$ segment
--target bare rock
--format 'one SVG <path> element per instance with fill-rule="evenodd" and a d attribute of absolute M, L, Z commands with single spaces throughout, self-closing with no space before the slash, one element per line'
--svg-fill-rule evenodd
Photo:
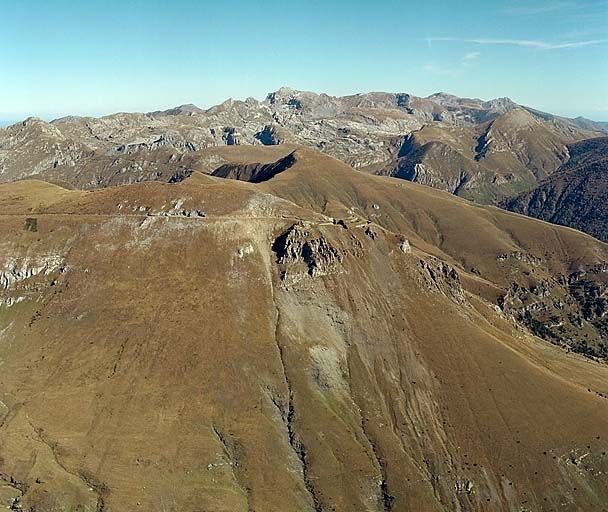
<path fill-rule="evenodd" d="M 308 277 L 313 278 L 337 272 L 342 261 L 342 257 L 339 251 L 329 243 L 327 239 L 319 233 L 315 233 L 303 223 L 296 223 L 289 230 L 275 240 L 272 248 L 277 256 L 277 261 L 283 268 L 281 279 L 287 284 L 292 284 Z"/>
<path fill-rule="evenodd" d="M 406 254 L 410 254 L 412 251 L 411 246 L 409 240 L 403 238 L 399 244 L 399 247 L 402 252 Z"/>

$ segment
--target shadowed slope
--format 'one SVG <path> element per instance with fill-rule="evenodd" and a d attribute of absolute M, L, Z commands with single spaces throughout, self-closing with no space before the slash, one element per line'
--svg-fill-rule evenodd
<path fill-rule="evenodd" d="M 566 225 L 582 230 L 606 242 L 608 238 L 608 138 L 597 138 L 575 144 L 569 147 L 570 159 L 553 174 L 532 190 L 502 202 L 507 209 L 559 224 Z"/>
<path fill-rule="evenodd" d="M 254 163 L 252 164 L 224 164 L 211 173 L 211 176 L 255 183 L 259 183 L 270 180 L 278 174 L 290 168 L 295 162 L 295 157 L 293 152 L 283 158 L 275 162 L 267 164 Z"/>

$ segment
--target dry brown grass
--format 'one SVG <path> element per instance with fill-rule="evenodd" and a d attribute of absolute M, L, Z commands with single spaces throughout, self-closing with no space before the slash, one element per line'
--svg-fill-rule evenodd
<path fill-rule="evenodd" d="M 425 187 L 359 173 L 332 159 L 298 147 L 296 165 L 260 185 L 195 176 L 177 185 L 149 183 L 82 193 L 30 181 L 0 186 L 0 267 L 13 260 L 58 255 L 64 269 L 39 273 L 12 285 L 0 295 L 27 297 L 11 307 L 0 306 L 0 400 L 7 406 L 0 430 L 0 499 L 21 495 L 23 510 L 304 511 L 602 510 L 607 502 L 608 367 L 568 353 L 533 336 L 496 311 L 492 303 L 499 291 L 532 270 L 525 262 L 498 263 L 497 255 L 520 250 L 544 258 L 534 272 L 547 276 L 606 261 L 607 246 L 580 233 L 467 202 Z M 310 239 L 322 239 L 341 255 L 331 273 L 286 286 L 272 245 L 297 220 L 305 221 Z M 150 214 L 171 209 L 182 198 L 179 210 L 203 210 L 206 217 L 158 216 Z M 261 161 L 272 156 L 249 148 L 246 155 L 225 149 L 224 158 Z M 442 260 L 456 268 L 464 289 L 441 273 Z M 38 232 L 24 231 L 25 217 L 37 217 Z M 398 247 L 403 237 L 410 240 L 414 251 L 406 255 Z M 332 223 L 331 218 L 344 219 L 348 229 Z"/>

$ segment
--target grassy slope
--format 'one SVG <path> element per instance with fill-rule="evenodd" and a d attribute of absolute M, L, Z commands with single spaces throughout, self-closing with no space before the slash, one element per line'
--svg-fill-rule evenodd
<path fill-rule="evenodd" d="M 495 256 L 511 251 L 527 251 L 545 258 L 535 272 L 551 274 L 606 260 L 606 246 L 582 234 L 490 208 L 484 208 L 417 185 L 357 173 L 331 159 L 299 149 L 295 166 L 261 185 L 194 177 L 178 185 L 152 183 L 80 193 L 27 183 L 0 186 L 3 264 L 10 257 L 56 254 L 65 259 L 67 271 L 35 276 L 7 292 L 29 297 L 10 308 L 0 307 L 0 399 L 9 408 L 0 429 L 0 471 L 7 482 L 0 493 L 24 492 L 23 505 L 58 511 L 61 504 L 108 510 L 354 510 L 599 510 L 606 501 L 608 402 L 608 367 L 566 352 L 526 333 L 488 304 L 509 279 L 529 270 L 523 262 L 500 264 Z M 331 273 L 285 287 L 271 245 L 297 219 L 305 219 L 312 239 L 322 238 L 343 256 Z M 146 217 L 146 211 L 167 210 L 181 197 L 184 209 L 202 208 L 206 218 Z M 432 254 L 458 267 L 465 292 L 443 277 Z M 25 216 L 38 217 L 37 233 L 22 230 Z M 397 248 L 402 236 L 411 240 L 415 252 L 406 255 Z M 332 223 L 328 216 L 347 220 L 348 230 Z M 366 220 L 377 234 L 374 240 L 364 233 Z M 420 260 L 436 269 L 434 281 Z"/>

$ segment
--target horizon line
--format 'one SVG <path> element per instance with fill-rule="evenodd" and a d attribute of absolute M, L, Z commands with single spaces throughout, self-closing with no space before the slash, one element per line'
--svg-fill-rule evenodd
<path fill-rule="evenodd" d="M 175 104 L 166 108 L 157 108 L 148 110 L 138 109 L 119 109 L 104 113 L 46 113 L 36 114 L 14 113 L 0 113 L 0 128 L 4 128 L 24 121 L 31 118 L 37 118 L 49 123 L 68 117 L 91 118 L 99 119 L 119 114 L 145 114 L 160 113 L 186 106 L 192 106 L 205 112 L 230 101 L 246 102 L 250 98 L 262 103 L 269 95 L 285 89 L 291 90 L 297 93 L 311 93 L 317 95 L 326 95 L 333 98 L 343 98 L 355 96 L 362 96 L 372 94 L 404 94 L 428 100 L 434 96 L 442 94 L 455 97 L 459 99 L 466 99 L 487 102 L 499 99 L 506 99 L 512 101 L 521 107 L 543 113 L 571 119 L 582 118 L 599 123 L 608 123 L 608 121 L 592 119 L 581 114 L 575 115 L 569 114 L 557 114 L 518 102 L 507 96 L 495 96 L 489 99 L 485 99 L 472 95 L 461 96 L 442 90 L 426 95 L 418 95 L 401 91 L 391 91 L 378 89 L 340 95 L 304 89 L 283 85 L 277 89 L 266 93 L 263 98 L 248 96 L 244 98 L 229 97 L 218 103 L 202 107 L 193 101 Z M 433 38 L 433 40 L 447 41 L 449 38 Z"/>

